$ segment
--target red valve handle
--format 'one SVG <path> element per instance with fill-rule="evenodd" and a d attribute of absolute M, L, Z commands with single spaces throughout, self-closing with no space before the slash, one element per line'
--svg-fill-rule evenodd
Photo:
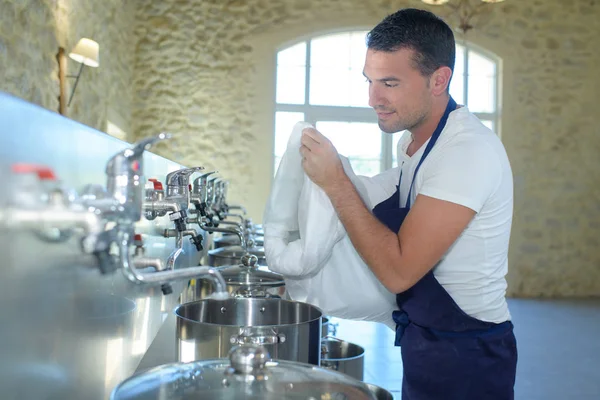
<path fill-rule="evenodd" d="M 47 180 L 56 181 L 57 179 L 52 169 L 46 166 L 34 164 L 24 163 L 16 163 L 11 166 L 12 172 L 18 174 L 24 174 L 33 173 L 37 174 L 38 179 L 43 180 Z"/>
<path fill-rule="evenodd" d="M 162 183 L 155 178 L 151 178 L 147 181 L 153 182 L 154 188 L 154 190 L 164 190 L 163 187 Z"/>

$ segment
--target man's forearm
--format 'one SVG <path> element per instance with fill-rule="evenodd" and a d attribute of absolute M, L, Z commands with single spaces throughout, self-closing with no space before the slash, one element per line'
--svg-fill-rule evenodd
<path fill-rule="evenodd" d="M 380 281 L 392 292 L 397 292 L 399 287 L 402 287 L 402 278 L 400 273 L 401 251 L 397 233 L 390 230 L 375 217 L 365 205 L 359 195 L 351 181 L 347 178 L 336 181 L 336 185 L 326 191 L 355 248 Z"/>

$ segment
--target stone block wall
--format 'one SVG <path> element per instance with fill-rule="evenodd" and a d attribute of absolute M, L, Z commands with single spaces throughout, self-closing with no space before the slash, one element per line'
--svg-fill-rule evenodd
<path fill-rule="evenodd" d="M 509 1 L 494 6 L 494 13 L 465 38 L 502 58 L 502 136 L 511 160 L 515 177 L 515 217 L 510 256 L 509 293 L 516 296 L 584 296 L 600 294 L 600 190 L 597 185 L 600 180 L 600 130 L 594 120 L 596 95 L 600 82 L 594 67 L 599 64 L 600 30 L 600 3 L 588 0 L 553 0 Z M 255 219 L 260 219 L 272 177 L 273 119 L 275 50 L 300 38 L 335 30 L 371 27 L 387 14 L 406 6 L 425 6 L 420 1 L 302 0 L 241 0 L 221 1 L 165 0 L 149 2 L 138 9 L 136 34 L 139 38 L 136 57 L 134 124 L 136 135 L 144 136 L 160 129 L 172 130 L 177 136 L 177 146 L 162 150 L 166 156 L 188 165 L 205 165 L 218 171 L 232 182 L 231 196 L 248 205 Z M 443 7 L 431 10 L 444 14 Z"/>
<path fill-rule="evenodd" d="M 51 109 L 59 108 L 56 55 L 59 44 L 70 50 L 81 36 L 91 37 L 101 45 L 101 66 L 97 69 L 86 68 L 69 113 L 72 118 L 104 131 L 107 119 L 116 123 L 134 139 L 165 130 L 173 132 L 174 140 L 157 148 L 158 153 L 186 165 L 205 165 L 231 181 L 230 198 L 247 206 L 253 218 L 260 221 L 272 178 L 275 51 L 305 37 L 348 29 L 369 29 L 387 14 L 406 6 L 426 7 L 419 0 L 105 0 L 0 0 L 0 89 Z M 465 38 L 502 58 L 501 107 L 501 135 L 512 163 L 515 179 L 515 215 L 510 255 L 509 294 L 516 296 L 588 296 L 600 294 L 600 156 L 600 127 L 594 120 L 596 112 L 596 93 L 600 93 L 600 78 L 595 71 L 600 62 L 600 3 L 596 0 L 509 0 L 493 6 L 495 11 Z M 75 73 L 79 64 L 69 61 L 70 73 Z M 443 7 L 430 8 L 444 16 Z"/>
<path fill-rule="evenodd" d="M 71 118 L 105 132 L 108 120 L 126 132 L 131 131 L 131 112 L 133 97 L 133 64 L 136 39 L 133 35 L 136 0 L 0 0 L 0 89 L 46 108 L 58 112 L 59 100 L 58 62 L 56 57 L 59 46 L 65 47 L 67 55 L 81 37 L 89 37 L 100 44 L 100 68 L 85 67 L 67 114 Z M 68 58 L 68 75 L 76 75 L 81 64 Z M 67 96 L 70 96 L 74 79 L 68 77 Z"/>

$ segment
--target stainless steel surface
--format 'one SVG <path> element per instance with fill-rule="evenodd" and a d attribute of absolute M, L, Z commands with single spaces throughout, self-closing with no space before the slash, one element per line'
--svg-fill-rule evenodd
<path fill-rule="evenodd" d="M 136 285 L 128 281 L 120 271 L 102 276 L 96 268 L 93 256 L 82 254 L 76 235 L 61 243 L 42 242 L 34 233 L 0 229 L 0 252 L 3 262 L 0 272 L 0 313 L 4 321 L 0 326 L 0 386 L 3 400 L 106 399 L 114 386 L 133 373 L 166 317 L 177 303 L 178 295 L 183 291 L 184 283 L 173 284 L 173 294 L 163 297 L 159 284 Z M 105 185 L 107 159 L 130 145 L 49 111 L 0 92 L 0 121 L 5 130 L 0 137 L 0 171 L 17 161 L 51 166 L 64 184 L 79 191 L 88 184 Z M 173 225 L 165 216 L 152 221 L 143 220 L 136 224 L 135 231 L 145 235 L 146 257 L 165 260 L 173 249 L 173 243 L 161 237 L 163 230 Z M 162 177 L 183 166 L 145 151 L 144 170 L 146 176 Z M 198 264 L 200 254 L 186 242 L 185 252 L 177 261 L 176 270 Z M 0 191 L 0 200 L 6 193 Z"/>
<path fill-rule="evenodd" d="M 223 247 L 240 245 L 240 241 L 238 236 L 233 235 L 224 235 L 221 237 L 213 240 L 214 246 L 215 248 L 219 248 Z M 264 236 L 260 236 L 249 236 L 248 241 L 253 243 L 248 245 L 251 247 L 255 246 L 258 247 L 264 247 Z M 226 221 L 220 222 L 222 223 Z"/>
<path fill-rule="evenodd" d="M 287 293 L 285 289 L 285 281 L 282 275 L 270 271 L 257 265 L 257 257 L 252 255 L 247 254 L 241 257 L 241 262 L 235 265 L 223 266 L 217 268 L 226 283 L 227 290 L 232 297 L 275 297 L 287 299 Z M 186 302 L 198 300 L 209 297 L 215 288 L 211 282 L 206 280 L 194 282 L 186 289 Z"/>
<path fill-rule="evenodd" d="M 167 197 L 170 198 L 181 197 L 186 199 L 186 208 L 188 208 L 189 200 L 190 199 L 189 182 L 190 176 L 194 173 L 200 171 L 204 169 L 203 167 L 194 167 L 190 168 L 186 168 L 175 171 L 168 174 L 166 178 L 167 190 Z"/>
<path fill-rule="evenodd" d="M 203 399 L 220 400 L 224 399 L 239 400 L 324 400 L 328 399 L 351 400 L 376 400 L 372 391 L 363 383 L 340 373 L 303 363 L 277 360 L 270 360 L 270 355 L 264 346 L 246 345 L 236 347 L 229 355 L 229 360 L 223 358 L 187 363 L 178 363 L 163 365 L 128 379 L 116 388 L 112 395 L 112 400 L 188 400 Z"/>
<path fill-rule="evenodd" d="M 368 388 L 375 396 L 376 400 L 394 400 L 392 393 L 385 389 L 375 385 L 367 383 L 368 384 L 366 384 Z"/>
<path fill-rule="evenodd" d="M 335 336 L 337 332 L 338 323 L 334 322 L 331 321 L 329 317 L 323 315 L 322 320 L 322 337 Z"/>
<path fill-rule="evenodd" d="M 175 311 L 177 317 L 177 347 L 178 361 L 185 362 L 225 357 L 235 345 L 245 343 L 264 344 L 273 357 L 279 359 L 304 362 L 319 365 L 321 350 L 321 312 L 315 307 L 308 304 L 278 299 L 235 298 L 226 300 L 203 300 L 178 306 Z"/>
<path fill-rule="evenodd" d="M 354 378 L 362 381 L 364 376 L 364 357 L 365 353 L 364 348 L 356 344 L 331 337 L 322 339 L 321 367 L 327 368 L 344 373 Z"/>
<path fill-rule="evenodd" d="M 241 257 L 247 254 L 255 255 L 258 259 L 257 265 L 266 266 L 266 259 L 263 247 L 255 247 L 246 249 L 241 246 L 230 246 L 228 247 L 222 247 L 208 251 L 207 260 L 206 264 L 209 265 L 218 267 L 219 266 L 232 265 L 239 264 Z"/>
<path fill-rule="evenodd" d="M 209 225 L 204 222 L 199 223 L 200 228 L 206 232 L 213 232 L 228 233 L 236 235 L 239 238 L 241 245 L 242 250 L 247 248 L 247 243 L 244 234 L 240 231 L 234 228 L 226 228 L 216 227 L 213 225 Z"/>

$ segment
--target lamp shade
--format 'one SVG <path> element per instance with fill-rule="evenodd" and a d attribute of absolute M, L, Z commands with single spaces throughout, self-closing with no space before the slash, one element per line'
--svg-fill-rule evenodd
<path fill-rule="evenodd" d="M 79 39 L 79 41 L 69 54 L 69 57 L 78 62 L 86 65 L 92 67 L 99 67 L 99 44 L 91 39 L 85 38 Z"/>

